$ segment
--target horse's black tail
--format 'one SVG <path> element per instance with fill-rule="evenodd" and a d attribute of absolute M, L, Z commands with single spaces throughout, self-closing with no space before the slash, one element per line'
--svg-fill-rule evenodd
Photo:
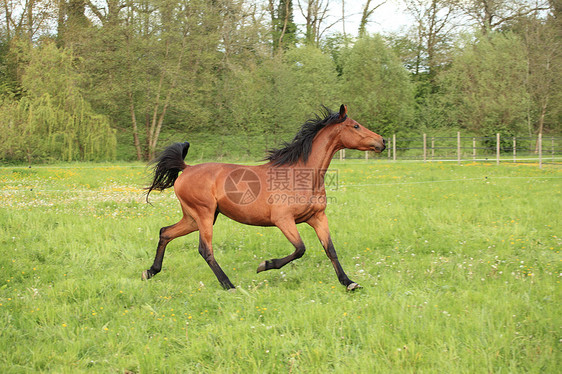
<path fill-rule="evenodd" d="M 160 191 L 173 186 L 179 174 L 179 172 L 184 170 L 187 165 L 185 164 L 184 159 L 187 154 L 190 145 L 187 141 L 183 143 L 174 143 L 159 154 L 150 164 L 154 164 L 153 169 L 154 178 L 151 185 L 144 189 L 148 190 L 146 198 L 148 203 L 148 197 L 152 190 L 160 190 Z"/>

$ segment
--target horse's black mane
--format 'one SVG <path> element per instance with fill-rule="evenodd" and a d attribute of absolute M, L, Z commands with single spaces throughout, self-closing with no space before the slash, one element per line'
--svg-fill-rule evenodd
<path fill-rule="evenodd" d="M 291 142 L 284 142 L 282 148 L 268 150 L 268 156 L 264 159 L 271 161 L 275 166 L 295 164 L 298 160 L 302 158 L 303 162 L 307 161 L 312 148 L 312 142 L 317 133 L 322 129 L 331 124 L 344 122 L 345 118 L 341 118 L 339 113 L 331 111 L 328 107 L 322 106 L 320 117 L 317 113 L 314 118 L 308 119 L 302 126 L 294 138 Z"/>

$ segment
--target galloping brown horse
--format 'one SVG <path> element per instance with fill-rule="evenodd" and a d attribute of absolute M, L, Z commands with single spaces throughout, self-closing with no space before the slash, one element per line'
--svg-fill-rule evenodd
<path fill-rule="evenodd" d="M 166 246 L 171 240 L 198 230 L 199 234 L 199 251 L 225 289 L 235 288 L 215 259 L 212 247 L 213 226 L 219 213 L 244 224 L 262 226 L 277 226 L 294 246 L 296 251 L 286 257 L 264 261 L 257 267 L 257 272 L 280 268 L 305 254 L 305 247 L 297 229 L 297 224 L 305 222 L 313 227 L 328 257 L 334 266 L 339 282 L 350 290 L 361 287 L 346 275 L 340 264 L 330 236 L 327 217 L 325 213 L 326 206 L 325 177 L 332 158 L 336 151 L 345 148 L 381 152 L 386 148 L 384 139 L 347 116 L 347 107 L 342 105 L 338 114 L 324 108 L 324 118 L 319 117 L 306 121 L 291 143 L 285 143 L 283 148 L 270 151 L 265 164 L 252 166 L 218 163 L 205 163 L 188 167 L 184 161 L 190 143 L 177 143 L 164 150 L 155 161 L 154 178 L 147 195 L 153 190 L 161 190 L 173 186 L 184 216 L 177 224 L 162 228 L 154 262 L 150 269 L 144 271 L 141 278 L 148 279 L 160 272 Z"/>

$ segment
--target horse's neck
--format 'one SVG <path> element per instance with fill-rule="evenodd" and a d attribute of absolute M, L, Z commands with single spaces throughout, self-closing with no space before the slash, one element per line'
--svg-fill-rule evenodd
<path fill-rule="evenodd" d="M 333 125 L 320 131 L 313 140 L 312 147 L 309 158 L 303 167 L 315 169 L 320 175 L 323 178 L 335 153 L 339 150 L 344 148 L 339 139 L 337 125 Z"/>

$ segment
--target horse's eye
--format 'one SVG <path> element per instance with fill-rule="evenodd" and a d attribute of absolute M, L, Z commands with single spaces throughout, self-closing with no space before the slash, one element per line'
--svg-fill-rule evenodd
<path fill-rule="evenodd" d="M 354 126 L 355 129 L 359 129 L 359 125 L 357 124 L 355 125 Z"/>

